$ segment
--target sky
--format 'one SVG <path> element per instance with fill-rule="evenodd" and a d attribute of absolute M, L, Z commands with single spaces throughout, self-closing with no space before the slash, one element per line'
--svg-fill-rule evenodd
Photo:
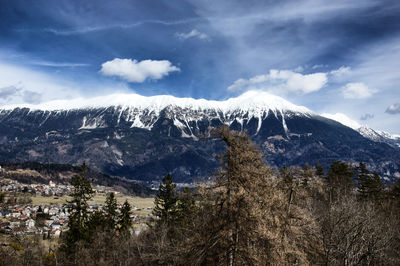
<path fill-rule="evenodd" d="M 71 99 L 79 97 L 91 97 L 116 93 L 135 93 L 146 96 L 164 94 L 176 96 L 222 100 L 237 96 L 249 90 L 263 90 L 282 97 L 298 105 L 302 105 L 318 113 L 332 114 L 341 113 L 360 124 L 395 134 L 400 132 L 400 1 L 396 0 L 298 0 L 294 1 L 218 0 L 117 0 L 69 0 L 47 1 L 0 0 L 0 106 L 27 103 L 39 103 L 57 99 Z"/>

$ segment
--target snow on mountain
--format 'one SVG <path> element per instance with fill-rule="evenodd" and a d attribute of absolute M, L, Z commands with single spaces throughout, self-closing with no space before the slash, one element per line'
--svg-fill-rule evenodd
<path fill-rule="evenodd" d="M 400 147 L 400 136 L 396 135 L 392 135 L 384 131 L 375 130 L 371 128 L 366 126 L 361 127 L 356 130 L 363 136 L 376 142 L 383 142 L 395 147 Z"/>
<path fill-rule="evenodd" d="M 115 94 L 91 98 L 87 99 L 83 98 L 78 98 L 70 100 L 58 100 L 37 104 L 32 104 L 12 105 L 0 107 L 2 109 L 13 109 L 19 107 L 24 107 L 33 110 L 45 110 L 49 111 L 60 110 L 66 110 L 90 108 L 100 108 L 114 106 L 121 106 L 127 108 L 132 107 L 140 109 L 151 109 L 155 111 L 159 111 L 169 106 L 176 106 L 184 109 L 188 108 L 194 110 L 201 110 L 212 109 L 219 110 L 223 112 L 231 112 L 239 109 L 256 111 L 258 110 L 289 111 L 301 113 L 311 113 L 311 111 L 305 107 L 295 105 L 280 97 L 261 91 L 249 91 L 235 98 L 230 98 L 223 101 L 187 98 L 180 98 L 169 95 L 165 95 L 151 96 L 147 97 L 136 94 Z"/>
<path fill-rule="evenodd" d="M 263 91 L 257 91 L 253 90 L 244 93 L 237 97 L 221 101 L 187 98 L 180 98 L 169 95 L 160 95 L 148 97 L 136 94 L 123 94 L 121 93 L 90 98 L 78 98 L 70 100 L 58 100 L 37 104 L 33 104 L 11 105 L 0 107 L 0 112 L 10 110 L 17 108 L 28 108 L 32 111 L 41 111 L 48 112 L 48 116 L 64 111 L 87 109 L 103 109 L 112 107 L 119 113 L 118 120 L 118 124 L 123 115 L 126 121 L 131 122 L 131 127 L 135 127 L 144 128 L 150 130 L 158 119 L 161 111 L 169 109 L 170 113 L 169 117 L 174 120 L 174 125 L 181 129 L 183 133 L 189 122 L 200 120 L 206 116 L 218 119 L 225 124 L 229 125 L 235 121 L 242 125 L 244 117 L 248 121 L 252 118 L 256 118 L 258 121 L 257 133 L 262 126 L 262 122 L 270 110 L 277 118 L 277 114 L 281 116 L 283 128 L 288 131 L 285 121 L 285 117 L 295 114 L 306 115 L 304 116 L 316 115 L 312 111 L 305 107 L 296 105 L 282 98 Z M 323 113 L 321 116 L 334 120 L 357 131 L 365 137 L 374 141 L 395 143 L 399 147 L 400 140 L 400 136 L 396 136 L 361 125 L 344 114 L 340 113 L 333 114 Z M 94 117 L 84 117 L 82 120 L 82 125 L 80 129 L 93 129 L 106 126 L 101 115 Z M 186 111 L 180 113 L 178 109 Z M 191 135 L 188 131 L 187 138 Z"/>
<path fill-rule="evenodd" d="M 400 135 L 392 135 L 387 132 L 373 129 L 365 125 L 361 125 L 347 116 L 341 113 L 331 114 L 325 113 L 320 115 L 333 120 L 334 120 L 359 132 L 363 137 L 367 138 L 376 142 L 383 142 L 395 147 L 400 147 Z"/>
<path fill-rule="evenodd" d="M 362 126 L 357 122 L 353 120 L 344 114 L 342 113 L 338 113 L 334 114 L 322 113 L 321 116 L 334 120 L 342 124 L 355 130 L 356 130 Z"/>
<path fill-rule="evenodd" d="M 242 125 L 244 120 L 249 121 L 253 118 L 258 120 L 257 134 L 261 127 L 263 119 L 269 115 L 270 111 L 277 117 L 281 117 L 281 122 L 286 133 L 288 130 L 285 121 L 285 116 L 298 115 L 303 115 L 308 116 L 314 113 L 305 107 L 295 105 L 280 97 L 261 91 L 249 91 L 239 96 L 222 101 L 187 98 L 180 98 L 168 95 L 152 96 L 148 97 L 135 94 L 116 94 L 104 96 L 100 96 L 88 99 L 80 98 L 72 100 L 58 100 L 35 105 L 29 104 L 5 106 L 0 108 L 4 110 L 12 110 L 16 108 L 28 108 L 32 111 L 42 111 L 54 114 L 65 111 L 88 109 L 105 109 L 111 107 L 119 114 L 117 125 L 121 119 L 131 123 L 131 127 L 137 127 L 151 130 L 159 118 L 162 111 L 167 113 L 167 118 L 172 119 L 175 126 L 180 129 L 184 137 L 192 137 L 194 135 L 188 123 L 200 121 L 204 119 L 215 119 L 220 120 L 223 124 L 230 125 L 235 121 Z M 92 129 L 106 126 L 101 115 L 94 117 L 83 117 L 81 129 Z"/>

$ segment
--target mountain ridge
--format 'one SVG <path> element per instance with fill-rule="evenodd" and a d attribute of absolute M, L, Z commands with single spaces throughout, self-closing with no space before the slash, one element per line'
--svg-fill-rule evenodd
<path fill-rule="evenodd" d="M 32 110 L 55 111 L 80 109 L 89 108 L 101 108 L 115 106 L 120 106 L 124 108 L 151 109 L 155 111 L 160 111 L 169 106 L 174 106 L 184 108 L 189 108 L 194 110 L 199 109 L 213 109 L 225 112 L 233 111 L 237 109 L 254 110 L 252 109 L 273 110 L 289 110 L 297 112 L 312 113 L 308 108 L 296 105 L 278 96 L 262 91 L 253 90 L 245 92 L 239 96 L 220 101 L 214 100 L 187 98 L 182 98 L 169 95 L 144 96 L 132 93 L 128 94 L 119 93 L 91 98 L 79 98 L 67 100 L 57 100 L 36 104 L 17 104 L 0 106 L 0 109 L 7 110 L 18 108 L 28 108 Z"/>
<path fill-rule="evenodd" d="M 167 172 L 174 174 L 178 181 L 184 181 L 208 177 L 217 169 L 219 160 L 217 155 L 223 153 L 224 145 L 212 136 L 213 129 L 225 125 L 231 129 L 246 132 L 256 143 L 265 155 L 265 160 L 273 166 L 315 164 L 319 162 L 327 166 L 334 160 L 351 160 L 355 162 L 366 162 L 372 170 L 376 170 L 389 180 L 400 174 L 400 151 L 385 143 L 372 141 L 364 137 L 358 132 L 333 120 L 321 116 L 305 108 L 294 105 L 279 97 L 251 92 L 242 96 L 225 101 L 223 105 L 236 100 L 236 104 L 224 110 L 213 105 L 209 109 L 195 108 L 188 108 L 196 105 L 174 105 L 173 102 L 163 101 L 163 105 L 156 105 L 158 109 L 116 106 L 76 109 L 60 110 L 34 110 L 26 108 L 17 108 L 9 110 L 0 110 L 0 160 L 14 162 L 31 161 L 78 164 L 85 161 L 93 167 L 108 174 L 143 180 L 161 179 Z M 254 105 L 253 103 L 267 103 L 273 101 L 274 105 Z M 209 101 L 206 105 L 200 99 L 201 107 L 210 106 Z M 154 106 L 142 102 L 142 106 Z"/>

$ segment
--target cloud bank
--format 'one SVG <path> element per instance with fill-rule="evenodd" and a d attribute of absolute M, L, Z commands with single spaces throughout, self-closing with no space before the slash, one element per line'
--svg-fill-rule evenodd
<path fill-rule="evenodd" d="M 180 71 L 178 67 L 172 65 L 171 61 L 165 60 L 146 60 L 140 61 L 129 59 L 124 59 L 116 58 L 102 64 L 101 73 L 106 76 L 117 76 L 129 82 L 142 83 L 147 79 L 158 80 L 166 76 L 171 72 Z"/>
<path fill-rule="evenodd" d="M 326 73 L 301 74 L 290 70 L 279 70 L 271 69 L 268 74 L 260 75 L 255 76 L 249 79 L 238 79 L 231 85 L 226 89 L 229 91 L 239 91 L 253 89 L 261 89 L 270 91 L 275 92 L 281 94 L 290 93 L 307 94 L 316 91 L 320 90 L 327 82 L 328 78 Z"/>

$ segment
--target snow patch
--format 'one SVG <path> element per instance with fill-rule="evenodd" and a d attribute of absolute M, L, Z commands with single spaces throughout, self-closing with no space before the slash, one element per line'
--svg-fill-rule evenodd
<path fill-rule="evenodd" d="M 334 120 L 342 124 L 355 130 L 356 130 L 362 126 L 357 122 L 353 120 L 344 114 L 342 113 L 338 113 L 334 114 L 322 113 L 321 116 Z"/>
<path fill-rule="evenodd" d="M 79 129 L 79 130 L 84 129 L 95 129 L 99 127 L 100 126 L 101 118 L 103 117 L 95 117 L 92 121 L 88 122 L 88 120 L 86 116 L 84 116 L 82 120 L 82 125 Z"/>

